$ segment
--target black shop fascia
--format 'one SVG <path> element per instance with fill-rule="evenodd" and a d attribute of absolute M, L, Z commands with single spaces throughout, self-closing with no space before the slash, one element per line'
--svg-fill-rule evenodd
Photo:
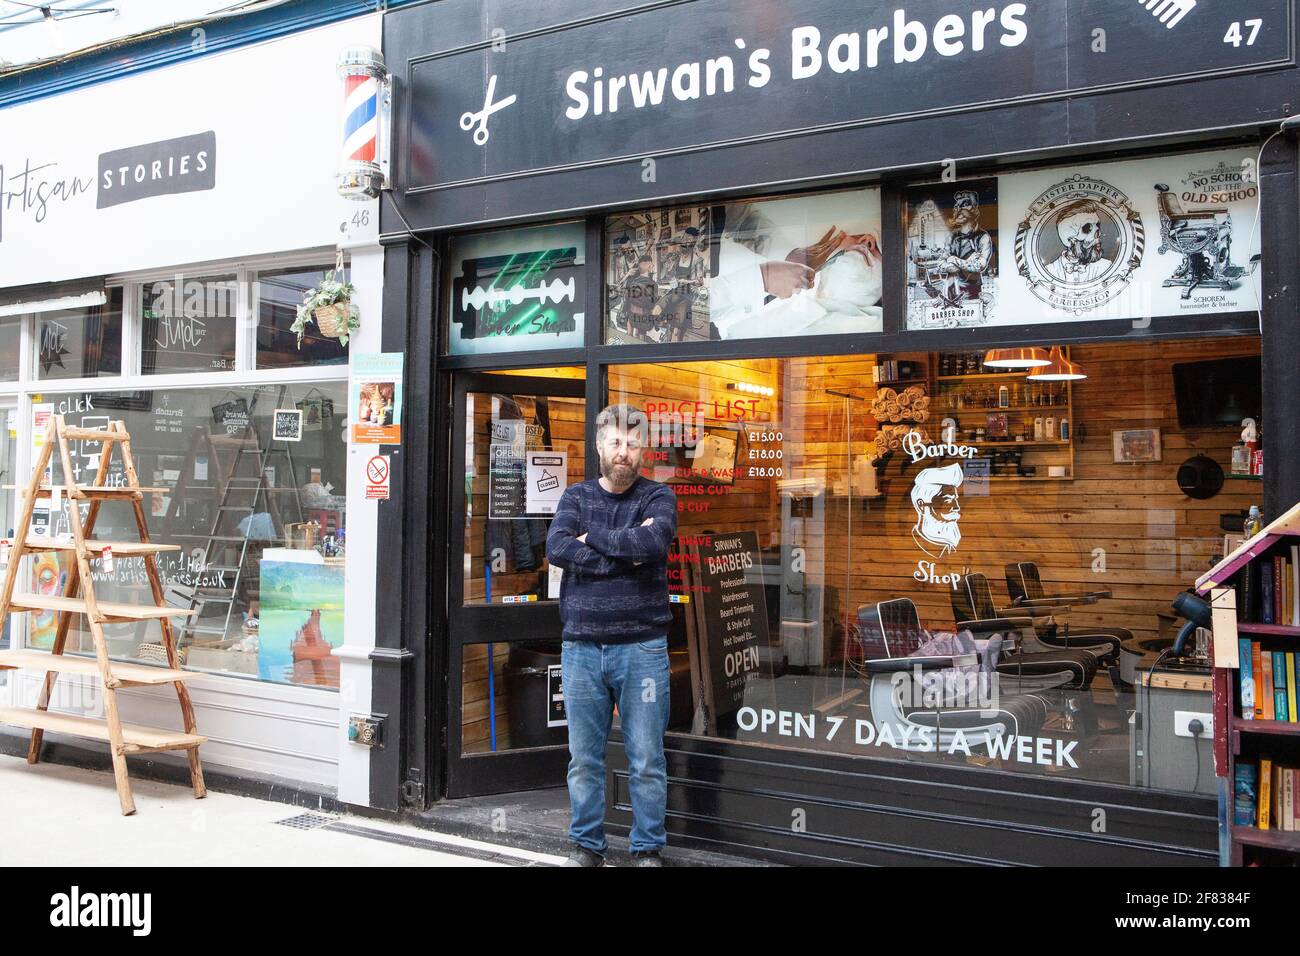
<path fill-rule="evenodd" d="M 1046 342 L 1068 347 L 1258 335 L 1269 459 L 1257 492 L 1267 515 L 1300 500 L 1300 427 L 1284 357 L 1300 351 L 1296 293 L 1282 271 L 1296 253 L 1296 147 L 1281 126 L 1297 106 L 1296 23 L 1292 0 L 1243 0 L 1229 9 L 1175 0 L 1156 16 L 1141 3 L 989 3 L 919 0 L 876 11 L 846 0 L 800 0 L 775 6 L 728 0 L 623 6 L 598 0 L 570 18 L 546 6 L 512 8 L 509 22 L 487 26 L 476 3 L 443 1 L 409 5 L 385 14 L 384 55 L 396 78 L 394 187 L 381 221 L 388 256 L 383 349 L 408 356 L 411 434 L 394 506 L 380 513 L 381 534 L 400 546 L 404 573 L 381 581 L 381 649 L 393 662 L 376 680 L 374 709 L 413 710 L 405 739 L 377 754 L 371 768 L 375 805 L 423 807 L 462 794 L 456 780 L 520 789 L 562 785 L 563 754 L 533 765 L 518 752 L 471 760 L 454 745 L 463 726 L 462 662 L 453 623 L 502 616 L 483 633 L 524 634 L 542 604 L 465 610 L 452 582 L 465 542 L 454 538 L 457 476 L 448 476 L 444 457 L 459 437 L 452 402 L 474 376 L 555 368 L 584 369 L 587 432 L 624 365 L 924 353 L 936 357 Z M 908 321 L 908 190 L 919 184 L 977 182 L 1039 170 L 1225 151 L 1256 158 L 1245 185 L 1263 189 L 1259 310 L 1167 314 L 927 328 Z M 1064 857 L 1100 863 L 1214 863 L 1214 801 L 1206 793 L 1043 775 L 1007 775 L 995 793 L 984 772 L 942 762 L 905 762 L 804 748 L 764 748 L 712 735 L 669 734 L 672 839 L 741 846 L 773 858 L 887 862 L 946 859 L 1047 863 Z M 866 188 L 880 190 L 879 242 L 886 256 L 878 329 L 823 336 L 611 342 L 605 320 L 610 294 L 610 222 L 643 211 L 701 210 L 761 198 Z M 575 291 L 581 335 L 558 349 L 525 337 L 507 351 L 455 354 L 449 349 L 454 248 L 460 237 L 574 221 L 582 224 L 575 260 L 586 265 Z M 626 769 L 617 740 L 610 750 L 609 825 L 627 829 Z M 813 835 L 789 832 L 791 806 L 826 806 Z M 1134 238 L 1148 253 L 1160 243 L 1160 217 L 1151 212 Z M 1248 222 L 1235 215 L 1235 262 L 1249 269 Z M 1141 201 L 1155 203 L 1157 182 L 1179 195 L 1191 187 L 1155 179 L 1142 185 Z M 1010 220 L 997 238 L 1010 252 L 1020 223 Z M 1018 269 L 1011 259 L 997 278 L 1009 286 Z"/>

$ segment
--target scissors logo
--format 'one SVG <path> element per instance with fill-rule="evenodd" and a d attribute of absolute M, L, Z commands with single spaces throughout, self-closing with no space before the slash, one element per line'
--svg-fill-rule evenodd
<path fill-rule="evenodd" d="M 475 144 L 481 146 L 485 145 L 490 135 L 487 125 L 488 118 L 493 114 L 515 102 L 517 97 L 513 94 L 497 102 L 493 102 L 497 77 L 494 73 L 490 78 L 488 82 L 483 109 L 477 112 L 467 111 L 460 118 L 460 126 L 462 130 L 468 131 L 477 124 L 473 134 L 473 140 Z"/>

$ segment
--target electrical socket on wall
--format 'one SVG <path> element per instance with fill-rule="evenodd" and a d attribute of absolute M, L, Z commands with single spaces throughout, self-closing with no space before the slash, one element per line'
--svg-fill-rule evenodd
<path fill-rule="evenodd" d="M 1187 737 L 1197 736 L 1208 739 L 1212 738 L 1213 720 L 1211 713 L 1175 711 L 1174 732 L 1176 736 Z M 1188 727 L 1193 720 L 1200 720 L 1204 730 L 1198 735 L 1194 735 Z"/>
<path fill-rule="evenodd" d="M 366 715 L 352 714 L 349 719 L 348 730 L 348 740 L 353 743 L 375 748 L 383 748 L 383 729 L 384 717 L 377 715 Z"/>

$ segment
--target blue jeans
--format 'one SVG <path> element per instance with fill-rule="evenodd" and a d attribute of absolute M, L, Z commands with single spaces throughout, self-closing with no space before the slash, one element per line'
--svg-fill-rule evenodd
<path fill-rule="evenodd" d="M 629 767 L 629 784 L 634 821 L 629 844 L 633 852 L 660 850 L 666 843 L 665 819 L 667 792 L 666 764 L 663 743 L 669 717 L 669 665 L 666 636 L 640 643 L 604 644 L 581 641 L 563 641 L 562 678 L 571 758 L 567 778 L 572 814 L 569 836 L 576 844 L 604 856 L 608 846 L 603 827 L 605 808 L 605 754 L 614 708 L 617 703 Z"/>

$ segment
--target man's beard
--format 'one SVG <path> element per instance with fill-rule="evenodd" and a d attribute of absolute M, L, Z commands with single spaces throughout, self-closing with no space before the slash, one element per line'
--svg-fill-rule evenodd
<path fill-rule="evenodd" d="M 959 544 L 961 537 L 960 527 L 957 520 L 944 520 L 937 517 L 931 512 L 927 511 L 922 513 L 919 528 L 919 532 L 924 539 L 938 545 L 943 545 L 955 549 Z"/>
<path fill-rule="evenodd" d="M 968 231 L 974 227 L 978 221 L 976 216 L 972 210 L 954 210 L 950 222 L 950 227 L 964 232 Z"/>
<path fill-rule="evenodd" d="M 1100 243 L 1094 241 L 1084 242 L 1077 240 L 1071 240 L 1067 250 L 1069 258 L 1073 261 L 1085 265 L 1094 263 L 1102 259 L 1102 248 Z"/>
<path fill-rule="evenodd" d="M 630 485 L 638 474 L 637 468 L 627 462 L 618 462 L 601 454 L 600 459 L 600 469 L 602 477 L 606 478 L 609 482 L 617 487 Z"/>

